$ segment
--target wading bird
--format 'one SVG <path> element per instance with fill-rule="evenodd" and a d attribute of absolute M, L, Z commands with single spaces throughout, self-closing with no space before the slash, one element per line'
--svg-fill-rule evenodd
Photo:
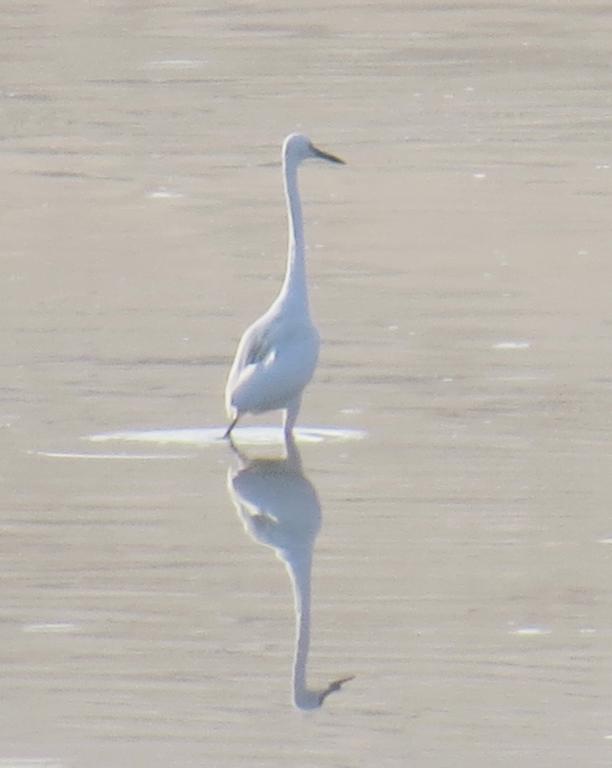
<path fill-rule="evenodd" d="M 307 136 L 292 133 L 284 140 L 282 152 L 284 187 L 287 206 L 289 237 L 286 273 L 280 292 L 268 310 L 245 331 L 239 343 L 227 381 L 225 393 L 226 409 L 231 422 L 224 436 L 228 439 L 242 414 L 284 410 L 284 437 L 291 435 L 301 404 L 302 392 L 312 377 L 317 363 L 319 348 L 319 334 L 310 316 L 305 259 L 305 245 L 300 196 L 298 186 L 298 166 L 306 159 L 321 159 L 335 163 L 345 163 L 341 159 L 315 147 Z"/>

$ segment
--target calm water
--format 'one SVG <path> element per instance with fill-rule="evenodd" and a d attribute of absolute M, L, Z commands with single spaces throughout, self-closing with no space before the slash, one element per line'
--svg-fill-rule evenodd
<path fill-rule="evenodd" d="M 114 766 L 427 766 L 609 766 L 612 761 L 612 406 L 610 217 L 612 182 L 612 12 L 608 2 L 456 2 L 307 4 L 307 10 L 285 10 L 273 4 L 98 2 L 85 4 L 9 2 L 1 8 L 2 313 L 0 670 L 0 767 Z M 311 166 L 302 171 L 313 304 L 324 342 L 320 368 L 303 404 L 299 454 L 286 456 L 276 441 L 276 414 L 249 422 L 241 434 L 242 458 L 214 439 L 225 422 L 221 391 L 237 337 L 275 294 L 284 264 L 285 224 L 278 158 L 282 137 L 297 128 L 349 162 L 345 168 Z"/>

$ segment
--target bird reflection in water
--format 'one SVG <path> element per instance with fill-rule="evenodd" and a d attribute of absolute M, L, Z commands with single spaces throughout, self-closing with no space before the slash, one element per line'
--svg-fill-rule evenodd
<path fill-rule="evenodd" d="M 228 490 L 246 530 L 253 539 L 275 550 L 277 557 L 285 563 L 293 587 L 296 623 L 296 637 L 293 670 L 293 700 L 296 707 L 304 710 L 320 708 L 328 695 L 340 689 L 343 684 L 354 677 L 349 676 L 334 680 L 325 689 L 315 690 L 307 688 L 306 675 L 310 638 L 311 598 L 311 575 L 314 544 L 321 525 L 321 510 L 316 490 L 303 472 L 300 453 L 293 438 L 289 436 L 286 441 L 286 459 L 249 459 L 231 444 L 240 464 L 238 470 L 230 469 L 228 473 Z"/>

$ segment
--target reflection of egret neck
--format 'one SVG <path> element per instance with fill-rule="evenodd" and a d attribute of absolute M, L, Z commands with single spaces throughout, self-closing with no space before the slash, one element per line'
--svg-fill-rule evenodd
<path fill-rule="evenodd" d="M 286 568 L 292 581 L 296 622 L 296 631 L 293 674 L 293 688 L 294 704 L 301 709 L 308 709 L 315 708 L 321 705 L 322 701 L 318 692 L 308 690 L 306 680 L 306 668 L 310 643 L 311 589 L 312 548 L 301 553 L 294 552 L 292 558 L 285 559 Z"/>
<path fill-rule="evenodd" d="M 296 634 L 293 673 L 293 694 L 295 706 L 303 710 L 320 708 L 330 693 L 339 690 L 342 684 L 354 678 L 352 675 L 336 680 L 329 684 L 327 688 L 319 690 L 312 690 L 307 687 L 306 672 L 310 641 L 311 595 L 311 582 L 312 548 L 308 552 L 304 551 L 303 556 L 285 560 L 286 566 L 293 585 L 296 620 Z"/>
<path fill-rule="evenodd" d="M 316 490 L 302 472 L 300 454 L 293 440 L 287 441 L 287 457 L 282 460 L 255 460 L 250 462 L 238 453 L 243 468 L 235 473 L 230 470 L 228 477 L 228 489 L 246 529 L 255 540 L 274 549 L 277 555 L 285 564 L 293 586 L 296 621 L 296 636 L 293 675 L 293 695 L 295 705 L 303 710 L 320 707 L 328 694 L 337 689 L 347 678 L 333 682 L 325 690 L 309 690 L 305 681 L 310 638 L 311 575 L 314 543 L 320 527 L 321 514 Z"/>

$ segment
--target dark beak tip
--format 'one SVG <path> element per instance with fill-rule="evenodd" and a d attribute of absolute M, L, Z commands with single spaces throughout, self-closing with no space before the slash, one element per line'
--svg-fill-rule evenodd
<path fill-rule="evenodd" d="M 314 151 L 315 155 L 321 159 L 331 162 L 344 165 L 347 163 L 344 160 L 331 153 L 326 152 L 316 147 L 311 145 Z"/>

